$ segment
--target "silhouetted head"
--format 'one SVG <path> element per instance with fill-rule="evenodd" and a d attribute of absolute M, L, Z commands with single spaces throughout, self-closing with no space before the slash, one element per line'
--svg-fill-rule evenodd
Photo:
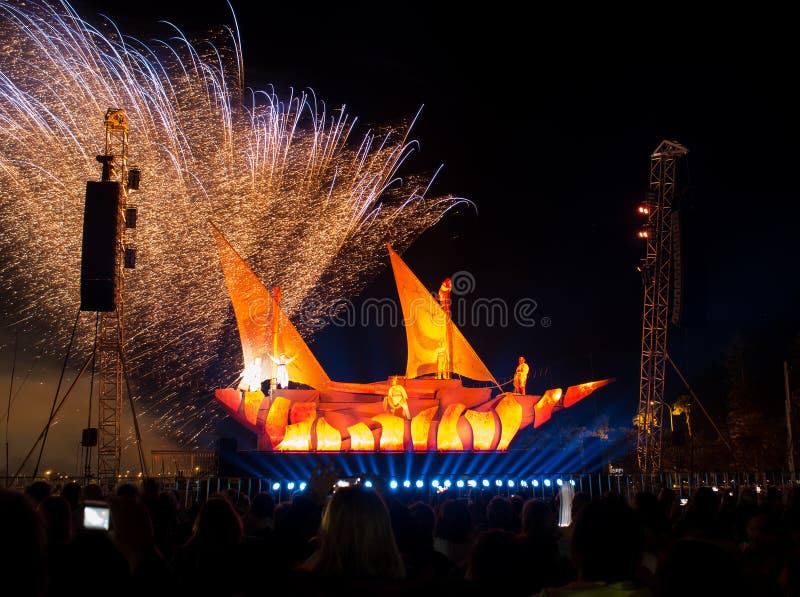
<path fill-rule="evenodd" d="M 405 568 L 393 533 L 388 509 L 378 493 L 359 486 L 340 487 L 332 497 L 324 513 L 320 527 L 320 548 L 310 566 L 319 573 L 328 576 L 366 577 L 388 579 L 401 579 L 405 577 Z"/>

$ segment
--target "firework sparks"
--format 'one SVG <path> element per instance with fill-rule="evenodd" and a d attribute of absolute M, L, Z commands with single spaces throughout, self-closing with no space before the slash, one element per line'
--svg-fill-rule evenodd
<path fill-rule="evenodd" d="M 229 302 L 208 221 L 218 226 L 266 284 L 282 286 L 286 312 L 306 316 L 294 322 L 301 331 L 310 331 L 303 321 L 319 320 L 324 306 L 357 292 L 369 274 L 385 264 L 384 242 L 403 248 L 463 199 L 426 196 L 432 177 L 399 176 L 399 170 L 416 146 L 408 137 L 411 125 L 391 126 L 356 137 L 356 121 L 342 107 L 332 112 L 310 92 L 281 97 L 273 90 L 244 90 L 241 84 L 241 57 L 236 28 L 223 28 L 212 41 L 191 42 L 176 28 L 168 41 L 143 42 L 120 34 L 111 21 L 93 27 L 65 3 L 0 2 L 0 283 L 4 316 L 19 325 L 48 329 L 48 345 L 65 346 L 68 320 L 78 307 L 84 183 L 101 177 L 95 155 L 103 153 L 103 115 L 108 107 L 124 108 L 130 123 L 129 164 L 142 168 L 142 190 L 132 193 L 128 202 L 139 207 L 137 268 L 125 276 L 126 353 L 133 377 L 140 389 L 140 401 L 156 418 L 159 427 L 184 444 L 196 438 L 221 413 L 212 405 L 208 388 L 229 383 L 242 367 Z M 93 322 L 82 331 L 81 343 L 88 350 L 94 332 Z"/>

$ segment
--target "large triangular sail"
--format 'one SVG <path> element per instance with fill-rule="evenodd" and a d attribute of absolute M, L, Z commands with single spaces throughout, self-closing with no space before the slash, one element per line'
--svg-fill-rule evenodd
<path fill-rule="evenodd" d="M 448 345 L 447 330 L 449 325 L 452 348 L 449 355 L 451 368 L 453 372 L 471 379 L 492 382 L 499 385 L 489 370 L 456 326 L 449 319 L 442 308 L 436 300 L 391 247 L 387 244 L 404 317 L 408 350 L 406 377 L 413 378 L 437 372 L 437 354 L 443 343 Z"/>
<path fill-rule="evenodd" d="M 326 388 L 331 381 L 305 342 L 272 295 L 216 227 L 212 224 L 225 280 L 231 299 L 240 335 L 245 366 L 251 365 L 257 357 L 262 359 L 263 382 L 268 378 L 271 367 L 271 356 L 277 359 L 282 352 L 290 360 L 286 365 L 290 380 L 318 389 Z M 272 322 L 276 312 L 278 316 L 278 349 L 273 356 Z"/>

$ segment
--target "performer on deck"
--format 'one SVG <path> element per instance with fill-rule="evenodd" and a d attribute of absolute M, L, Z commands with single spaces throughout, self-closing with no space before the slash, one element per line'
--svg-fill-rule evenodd
<path fill-rule="evenodd" d="M 270 357 L 277 365 L 277 384 L 279 388 L 287 388 L 289 381 L 288 372 L 286 366 L 294 360 L 297 356 L 287 359 L 284 353 L 281 353 L 277 359 L 270 355 Z"/>
<path fill-rule="evenodd" d="M 449 379 L 448 356 L 447 348 L 443 340 L 440 342 L 436 352 L 437 366 L 437 379 Z"/>
<path fill-rule="evenodd" d="M 518 360 L 518 365 L 515 371 L 514 378 L 514 393 L 519 394 L 525 394 L 525 387 L 529 369 L 529 367 L 524 357 L 520 356 Z"/>
<path fill-rule="evenodd" d="M 241 380 L 237 389 L 252 392 L 261 390 L 262 374 L 261 357 L 256 357 L 250 365 L 246 367 L 241 376 Z"/>
<path fill-rule="evenodd" d="M 392 376 L 392 384 L 389 388 L 386 395 L 383 400 L 383 409 L 393 415 L 399 416 L 397 411 L 402 411 L 403 415 L 410 421 L 411 417 L 408 405 L 408 397 L 405 388 L 398 384 L 398 380 L 397 376 Z"/>

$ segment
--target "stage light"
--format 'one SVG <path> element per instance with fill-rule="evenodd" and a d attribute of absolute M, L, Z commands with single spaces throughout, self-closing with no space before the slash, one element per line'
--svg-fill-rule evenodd
<path fill-rule="evenodd" d="M 503 484 L 501 479 L 497 479 L 495 482 L 495 483 L 497 487 L 501 487 L 502 485 Z"/>
<path fill-rule="evenodd" d="M 509 488 L 513 488 L 515 486 L 515 482 L 512 480 L 508 480 L 507 484 Z"/>
<path fill-rule="evenodd" d="M 716 486 L 712 486 L 712 491 L 717 492 L 719 491 L 719 488 Z"/>
<path fill-rule="evenodd" d="M 138 209 L 134 206 L 130 206 L 125 208 L 125 224 L 126 228 L 131 229 L 136 229 Z"/>
<path fill-rule="evenodd" d="M 527 489 L 528 485 L 527 481 L 523 480 L 520 481 L 520 486 Z"/>
<path fill-rule="evenodd" d="M 124 247 L 124 267 L 127 269 L 134 269 L 136 264 L 136 260 L 137 250 L 135 247 Z"/>
<path fill-rule="evenodd" d="M 307 486 L 307 483 L 305 482 L 301 482 L 299 485 L 299 491 L 301 491 L 301 492 L 305 490 Z"/>
<path fill-rule="evenodd" d="M 398 485 L 398 483 L 396 480 L 392 479 L 389 484 L 390 489 L 397 489 Z"/>
<path fill-rule="evenodd" d="M 551 485 L 551 481 L 549 479 L 545 479 L 544 481 L 544 485 L 547 487 L 550 487 Z"/>
<path fill-rule="evenodd" d="M 404 480 L 403 483 L 403 487 L 405 488 L 409 488 L 411 487 L 411 483 L 410 480 Z"/>
<path fill-rule="evenodd" d="M 638 214 L 645 216 L 649 215 L 650 211 L 649 207 L 645 205 L 640 205 L 637 210 Z"/>
<path fill-rule="evenodd" d="M 440 484 L 438 480 L 436 479 L 435 479 L 431 481 L 431 486 L 435 488 L 439 487 Z"/>
<path fill-rule="evenodd" d="M 531 481 L 533 482 L 532 483 L 533 487 L 538 487 L 539 485 L 539 481 L 535 479 Z"/>
<path fill-rule="evenodd" d="M 463 480 L 459 479 L 456 483 L 456 485 L 459 489 L 463 488 L 465 484 Z"/>
<path fill-rule="evenodd" d="M 569 485 L 575 486 L 576 484 L 574 479 L 570 479 L 569 483 L 571 484 Z"/>
<path fill-rule="evenodd" d="M 473 479 L 469 479 L 467 482 L 468 487 L 474 488 L 477 487 L 477 481 Z"/>
<path fill-rule="evenodd" d="M 642 239 L 645 239 L 649 237 L 649 232 L 646 230 L 640 230 L 638 233 L 638 237 Z"/>
<path fill-rule="evenodd" d="M 447 489 L 448 488 L 451 486 L 451 481 L 448 479 L 444 481 L 444 485 Z"/>
<path fill-rule="evenodd" d="M 292 490 L 295 488 L 295 483 L 293 482 L 288 482 L 287 485 L 287 489 L 291 491 Z"/>
<path fill-rule="evenodd" d="M 556 481 L 556 483 L 560 488 L 563 484 L 563 483 L 562 479 L 558 478 Z"/>
<path fill-rule="evenodd" d="M 483 479 L 482 481 L 482 485 L 485 487 L 489 487 L 490 485 L 490 483 L 488 479 Z"/>
<path fill-rule="evenodd" d="M 128 183 L 127 185 L 129 190 L 138 190 L 140 185 L 141 170 L 137 168 L 128 168 Z"/>
<path fill-rule="evenodd" d="M 420 479 L 416 481 L 415 486 L 420 489 L 423 488 L 424 484 L 423 480 Z"/>
<path fill-rule="evenodd" d="M 272 490 L 275 491 L 279 491 L 281 486 L 282 485 L 278 482 L 274 482 L 272 486 Z"/>
<path fill-rule="evenodd" d="M 366 480 L 364 483 L 365 487 L 370 488 L 374 487 L 373 486 L 373 482 L 370 480 Z"/>

